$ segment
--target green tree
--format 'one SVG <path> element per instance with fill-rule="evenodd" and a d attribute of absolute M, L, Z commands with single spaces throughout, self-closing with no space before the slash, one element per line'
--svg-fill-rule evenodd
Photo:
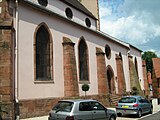
<path fill-rule="evenodd" d="M 85 92 L 85 96 L 86 98 L 86 91 L 90 90 L 89 89 L 89 85 L 87 84 L 83 84 L 82 87 L 82 91 L 84 91 Z"/>
<path fill-rule="evenodd" d="M 148 51 L 144 52 L 142 55 L 142 59 L 146 61 L 146 68 L 148 72 L 149 70 L 152 74 L 153 65 L 152 60 L 152 58 L 157 58 L 157 56 L 154 52 Z"/>

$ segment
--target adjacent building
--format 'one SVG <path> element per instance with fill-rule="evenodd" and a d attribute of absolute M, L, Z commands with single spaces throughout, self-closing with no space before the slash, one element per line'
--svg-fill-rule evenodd
<path fill-rule="evenodd" d="M 160 100 L 160 58 L 152 58 L 153 66 L 152 80 L 153 92 L 153 97 L 155 98 L 159 98 Z M 160 102 L 159 103 L 160 105 Z"/>

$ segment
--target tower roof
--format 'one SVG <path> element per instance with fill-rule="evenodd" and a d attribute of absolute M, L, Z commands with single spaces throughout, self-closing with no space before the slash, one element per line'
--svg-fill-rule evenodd
<path fill-rule="evenodd" d="M 98 19 L 86 8 L 77 0 L 60 0 L 63 2 L 73 7 L 78 10 L 91 17 L 95 19 Z"/>

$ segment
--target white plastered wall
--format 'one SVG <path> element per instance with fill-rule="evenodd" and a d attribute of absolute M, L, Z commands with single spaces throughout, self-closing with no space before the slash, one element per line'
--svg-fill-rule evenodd
<path fill-rule="evenodd" d="M 18 47 L 19 53 L 19 63 L 18 74 L 19 78 L 18 83 L 18 94 L 19 99 L 33 99 L 37 98 L 60 97 L 64 97 L 64 89 L 63 56 L 63 48 L 62 44 L 63 40 L 63 36 L 67 37 L 72 40 L 75 44 L 74 49 L 75 47 L 75 52 L 77 68 L 77 77 L 79 76 L 78 65 L 78 44 L 81 37 L 83 36 L 86 41 L 88 47 L 89 59 L 89 73 L 90 89 L 87 93 L 87 95 L 93 95 L 98 94 L 98 89 L 97 70 L 96 51 L 96 47 L 101 48 L 105 53 L 105 45 L 107 44 L 110 46 L 112 55 L 110 60 L 106 59 L 106 66 L 111 65 L 114 72 L 114 77 L 118 76 L 117 75 L 117 71 L 116 66 L 115 54 L 119 54 L 121 52 L 123 59 L 124 68 L 126 84 L 129 84 L 129 74 L 128 69 L 129 71 L 128 63 L 127 48 L 121 45 L 106 39 L 106 38 L 98 36 L 92 32 L 90 32 L 81 27 L 76 26 L 54 16 L 47 15 L 29 8 L 23 6 L 19 6 L 19 48 Z M 34 33 L 37 26 L 42 22 L 46 23 L 48 26 L 52 35 L 53 43 L 53 66 L 54 75 L 53 79 L 54 83 L 40 83 L 38 84 L 34 82 L 34 48 L 33 43 L 34 45 Z M 84 95 L 84 93 L 81 89 L 81 84 L 79 84 L 79 91 L 80 95 Z M 116 93 L 118 89 L 116 80 L 115 79 Z"/>

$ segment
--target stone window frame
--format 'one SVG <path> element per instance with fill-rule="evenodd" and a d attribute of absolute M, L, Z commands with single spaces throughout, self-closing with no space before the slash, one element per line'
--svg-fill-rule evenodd
<path fill-rule="evenodd" d="M 89 75 L 90 77 L 89 72 L 89 60 L 88 47 L 86 41 L 83 36 L 82 36 L 79 41 L 78 46 L 78 62 L 79 74 L 78 79 L 79 77 L 79 83 L 81 84 L 85 84 L 83 83 L 89 84 L 90 83 L 90 79 Z M 81 72 L 80 74 L 81 70 L 80 72 L 80 57 L 79 52 L 80 54 L 79 50 L 80 44 L 82 40 L 85 44 L 86 46 L 86 56 L 87 54 L 86 58 L 87 56 L 86 60 L 87 58 L 86 62 L 87 66 L 86 65 L 87 69 L 87 71 L 88 77 L 87 75 L 88 79 L 84 80 L 86 79 L 81 79 L 80 76 Z"/>
<path fill-rule="evenodd" d="M 34 83 L 53 83 L 54 81 L 53 82 L 54 78 L 53 80 L 54 76 L 54 72 L 53 69 L 54 71 L 53 66 L 53 39 L 51 38 L 53 38 L 50 30 L 46 23 L 43 22 L 39 24 L 36 28 L 34 34 L 34 45 L 33 43 L 34 49 Z M 50 79 L 42 79 L 44 80 L 37 79 L 36 74 L 36 39 L 37 31 L 38 31 L 41 26 L 42 28 L 42 26 L 46 29 L 49 35 L 49 40 L 50 46 L 49 44 L 50 50 L 50 54 L 49 52 L 50 60 Z"/>

